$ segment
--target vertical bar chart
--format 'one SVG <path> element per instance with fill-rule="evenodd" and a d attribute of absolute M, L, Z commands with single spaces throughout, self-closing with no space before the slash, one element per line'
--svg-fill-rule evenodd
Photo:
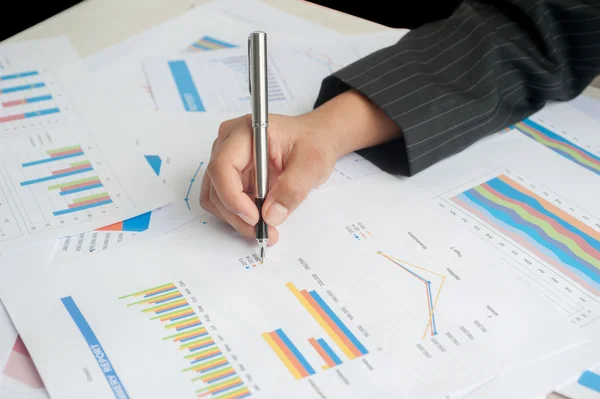
<path fill-rule="evenodd" d="M 304 290 L 299 291 L 291 282 L 285 284 L 289 290 L 335 343 L 346 356 L 350 360 L 366 355 L 368 351 L 350 330 L 327 304 L 315 290 L 310 291 Z"/>
<path fill-rule="evenodd" d="M 277 355 L 294 377 L 296 379 L 300 379 L 315 374 L 315 371 L 298 349 L 295 344 L 291 341 L 282 329 L 277 329 L 271 332 L 262 334 L 263 338 Z"/>
<path fill-rule="evenodd" d="M 168 334 L 162 337 L 162 341 L 169 341 L 176 350 L 182 353 L 182 360 L 188 365 L 180 371 L 191 376 L 190 382 L 196 384 L 193 389 L 198 398 L 224 399 L 239 399 L 251 396 L 250 391 L 227 358 L 216 343 L 211 335 L 188 301 L 174 283 L 168 283 L 120 297 L 121 300 L 129 299 L 134 300 L 126 305 L 129 307 L 136 306 L 141 308 L 141 312 L 148 315 L 149 319 L 156 322 L 160 322 Z M 198 388 L 197 383 L 203 383 Z"/>
<path fill-rule="evenodd" d="M 309 338 L 308 341 L 326 364 L 321 367 L 325 370 L 336 366 L 342 364 L 342 361 L 325 340 L 321 338 L 317 339 L 313 338 Z"/>

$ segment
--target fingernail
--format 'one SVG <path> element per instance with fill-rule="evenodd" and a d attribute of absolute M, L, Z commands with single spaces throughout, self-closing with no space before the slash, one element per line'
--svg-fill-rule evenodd
<path fill-rule="evenodd" d="M 284 206 L 279 203 L 275 203 L 271 205 L 265 217 L 265 221 L 270 225 L 277 226 L 283 222 L 288 213 L 288 209 Z"/>
<path fill-rule="evenodd" d="M 254 219 L 247 215 L 243 213 L 240 213 L 237 215 L 247 223 L 253 226 L 258 222 L 254 220 Z"/>

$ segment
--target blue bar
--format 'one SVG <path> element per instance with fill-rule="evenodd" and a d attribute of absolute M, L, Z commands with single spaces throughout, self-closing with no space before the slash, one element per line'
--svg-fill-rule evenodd
<path fill-rule="evenodd" d="M 194 364 L 206 361 L 207 360 L 218 356 L 222 356 L 222 353 L 217 353 L 215 354 L 202 359 L 192 361 L 190 364 Z"/>
<path fill-rule="evenodd" d="M 151 211 L 123 221 L 122 231 L 129 231 L 140 232 L 144 231 L 148 229 L 152 212 Z"/>
<path fill-rule="evenodd" d="M 195 348 L 188 350 L 191 352 L 192 352 L 203 349 L 209 346 L 215 345 L 215 343 L 213 342 L 211 343 L 207 343 L 203 345 L 198 347 L 193 347 Z M 220 365 L 219 367 L 221 367 Z"/>
<path fill-rule="evenodd" d="M 214 366 L 212 367 L 202 371 L 201 373 L 206 373 L 212 371 L 216 370 L 215 369 L 223 367 L 229 365 L 229 363 L 228 361 L 223 365 Z"/>
<path fill-rule="evenodd" d="M 205 112 L 205 109 L 196 88 L 189 70 L 185 61 L 170 61 L 169 66 L 182 100 L 185 110 L 191 112 Z"/>
<path fill-rule="evenodd" d="M 310 294 L 321 307 L 340 329 L 351 341 L 359 350 L 363 355 L 368 353 L 367 349 L 360 343 L 352 333 L 345 325 L 321 298 L 316 291 L 312 290 Z"/>
<path fill-rule="evenodd" d="M 317 339 L 317 341 L 325 351 L 337 365 L 343 364 L 342 363 L 342 361 L 327 343 L 324 339 L 320 338 L 321 339 Z"/>
<path fill-rule="evenodd" d="M 53 98 L 52 95 L 42 95 L 44 96 L 40 96 L 28 98 L 25 99 L 27 103 L 33 103 L 37 102 L 50 100 Z"/>
<path fill-rule="evenodd" d="M 66 191 L 59 192 L 61 196 L 72 194 L 75 193 L 103 187 L 104 186 L 100 183 L 98 184 L 96 184 L 88 186 L 78 188 Z"/>
<path fill-rule="evenodd" d="M 106 200 L 101 202 L 90 204 L 88 204 L 84 206 L 73 208 L 71 208 L 59 211 L 53 212 L 53 216 L 58 216 L 83 210 L 95 207 L 106 205 L 112 203 L 112 200 Z"/>
<path fill-rule="evenodd" d="M 196 323 L 188 325 L 188 326 L 181 327 L 177 327 L 176 330 L 177 332 L 182 331 L 191 328 L 203 325 L 201 321 L 197 321 Z"/>
<path fill-rule="evenodd" d="M 0 80 L 9 80 L 14 79 L 27 77 L 31 76 L 38 75 L 38 71 L 29 71 L 27 72 L 16 73 L 14 74 L 0 75 Z"/>
<path fill-rule="evenodd" d="M 239 46 L 224 42 L 209 36 L 205 36 L 200 40 L 204 40 L 206 41 L 223 47 L 230 48 L 235 48 Z"/>
<path fill-rule="evenodd" d="M 194 335 L 193 337 L 186 338 L 181 340 L 180 342 L 185 342 L 206 336 L 207 334 L 208 336 L 208 332 L 203 333 L 198 335 Z"/>
<path fill-rule="evenodd" d="M 156 155 L 145 155 L 146 160 L 154 171 L 157 176 L 159 176 L 162 163 L 162 161 L 160 157 Z"/>
<path fill-rule="evenodd" d="M 116 399 L 125 399 L 129 398 L 127 393 L 111 363 L 95 334 L 70 295 L 69 297 L 60 298 L 63 304 L 80 331 L 90 349 L 114 394 Z"/>
<path fill-rule="evenodd" d="M 0 89 L 0 94 L 8 93 L 26 90 L 43 87 L 45 87 L 45 83 L 35 83 L 31 84 L 25 85 L 11 87 Z"/>
<path fill-rule="evenodd" d="M 79 153 L 70 154 L 56 157 L 43 159 L 41 160 L 24 163 L 23 162 L 22 167 L 28 167 L 51 162 L 70 158 L 79 156 L 84 155 L 84 152 L 77 152 Z"/>
<path fill-rule="evenodd" d="M 80 170 L 72 171 L 60 174 L 54 175 L 49 176 L 32 180 L 21 182 L 20 185 L 23 186 L 34 184 L 47 181 L 56 179 L 73 175 L 90 171 L 93 171 L 93 168 L 89 167 L 91 168 L 85 168 Z"/>
<path fill-rule="evenodd" d="M 180 293 L 179 296 L 174 297 L 161 300 L 154 303 L 156 305 L 173 300 L 181 298 L 182 296 Z"/>
<path fill-rule="evenodd" d="M 585 371 L 578 380 L 578 384 L 583 386 L 592 390 L 600 393 L 600 375 L 590 371 Z"/>
<path fill-rule="evenodd" d="M 296 347 L 281 329 L 275 330 L 276 334 L 280 337 L 283 342 L 290 350 L 302 365 L 309 375 L 315 374 L 315 371 L 306 360 Z"/>
<path fill-rule="evenodd" d="M 162 314 L 166 312 L 170 312 L 183 307 L 189 307 L 189 304 L 186 303 L 175 307 L 163 310 L 154 313 L 157 315 Z"/>
<path fill-rule="evenodd" d="M 24 114 L 25 118 L 29 118 L 46 115 L 52 114 L 60 112 L 59 108 L 50 108 L 52 109 L 48 109 L 37 111 L 28 112 Z"/>

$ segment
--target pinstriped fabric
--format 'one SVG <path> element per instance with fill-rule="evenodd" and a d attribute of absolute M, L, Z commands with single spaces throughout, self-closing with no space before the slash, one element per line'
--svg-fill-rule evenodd
<path fill-rule="evenodd" d="M 409 32 L 395 45 L 378 51 L 342 69 L 324 80 L 315 107 L 351 87 L 368 97 L 399 125 L 403 132 L 402 138 L 392 143 L 362 151 L 363 155 L 388 170 L 398 166 L 393 163 L 404 162 L 406 174 L 415 174 L 441 160 L 466 148 L 481 138 L 527 117 L 541 108 L 548 100 L 560 101 L 575 98 L 600 72 L 600 0 L 465 0 L 448 19 L 430 23 Z"/>

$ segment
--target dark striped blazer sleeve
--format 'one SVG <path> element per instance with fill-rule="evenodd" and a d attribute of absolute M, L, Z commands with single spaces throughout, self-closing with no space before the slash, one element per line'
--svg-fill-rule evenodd
<path fill-rule="evenodd" d="M 315 107 L 352 87 L 364 94 L 382 109 L 402 129 L 402 138 L 383 145 L 358 152 L 389 172 L 413 175 L 441 160 L 468 147 L 481 138 L 521 120 L 542 108 L 546 102 L 568 100 L 578 96 L 600 71 L 600 0 L 494 0 L 482 1 L 468 0 L 463 2 L 449 18 L 424 25 L 409 32 L 397 44 L 380 50 L 341 69 L 324 80 Z"/>

